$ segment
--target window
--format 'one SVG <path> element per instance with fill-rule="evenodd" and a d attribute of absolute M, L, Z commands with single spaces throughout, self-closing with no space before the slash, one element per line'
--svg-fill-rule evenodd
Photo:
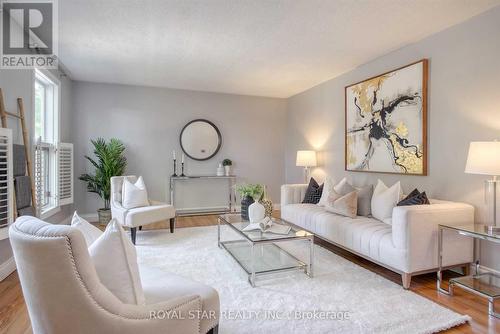
<path fill-rule="evenodd" d="M 34 91 L 34 138 L 36 147 L 34 163 L 35 175 L 35 190 L 37 201 L 37 206 L 42 217 L 46 217 L 59 210 L 57 197 L 58 183 L 58 161 L 57 150 L 59 139 L 59 96 L 60 84 L 58 80 L 48 73 L 37 70 L 35 70 Z"/>

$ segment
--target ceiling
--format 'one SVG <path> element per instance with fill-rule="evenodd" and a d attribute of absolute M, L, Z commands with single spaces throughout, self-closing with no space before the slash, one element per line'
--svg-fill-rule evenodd
<path fill-rule="evenodd" d="M 65 0 L 59 2 L 59 32 L 60 58 L 72 79 L 97 82 L 115 83 L 286 98 L 339 75 L 375 58 L 458 23 L 500 4 L 500 0 L 248 0 L 144 0 Z"/>

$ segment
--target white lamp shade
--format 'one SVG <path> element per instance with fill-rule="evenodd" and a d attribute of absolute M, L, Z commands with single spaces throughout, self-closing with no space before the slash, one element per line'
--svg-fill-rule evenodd
<path fill-rule="evenodd" d="M 468 156 L 465 171 L 466 173 L 475 174 L 491 175 L 495 176 L 500 175 L 500 142 L 494 141 L 488 142 L 471 142 L 470 144 Z"/>
<path fill-rule="evenodd" d="M 297 153 L 296 162 L 296 166 L 307 167 L 315 167 L 317 164 L 316 156 L 316 152 L 311 150 L 298 150 Z"/>

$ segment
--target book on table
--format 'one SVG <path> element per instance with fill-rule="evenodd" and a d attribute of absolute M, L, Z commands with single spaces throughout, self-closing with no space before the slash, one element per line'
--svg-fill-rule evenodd
<path fill-rule="evenodd" d="M 290 233 L 291 227 L 285 225 L 274 223 L 272 219 L 268 217 L 265 217 L 265 218 L 257 222 L 253 223 L 251 223 L 244 228 L 243 229 L 244 232 L 254 231 L 258 231 L 259 230 L 262 232 L 266 233 L 266 232 L 270 233 L 281 234 L 286 235 Z"/>

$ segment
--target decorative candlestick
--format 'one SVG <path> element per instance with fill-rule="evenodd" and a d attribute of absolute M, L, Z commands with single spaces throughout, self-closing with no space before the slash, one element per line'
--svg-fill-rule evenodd
<path fill-rule="evenodd" d="M 174 173 L 172 175 L 173 177 L 177 177 L 178 176 L 176 172 L 176 160 L 174 157 L 173 162 Z"/>
<path fill-rule="evenodd" d="M 185 176 L 184 171 L 184 160 L 185 156 L 184 153 L 182 153 L 181 158 L 181 175 L 179 175 L 183 177 Z"/>

